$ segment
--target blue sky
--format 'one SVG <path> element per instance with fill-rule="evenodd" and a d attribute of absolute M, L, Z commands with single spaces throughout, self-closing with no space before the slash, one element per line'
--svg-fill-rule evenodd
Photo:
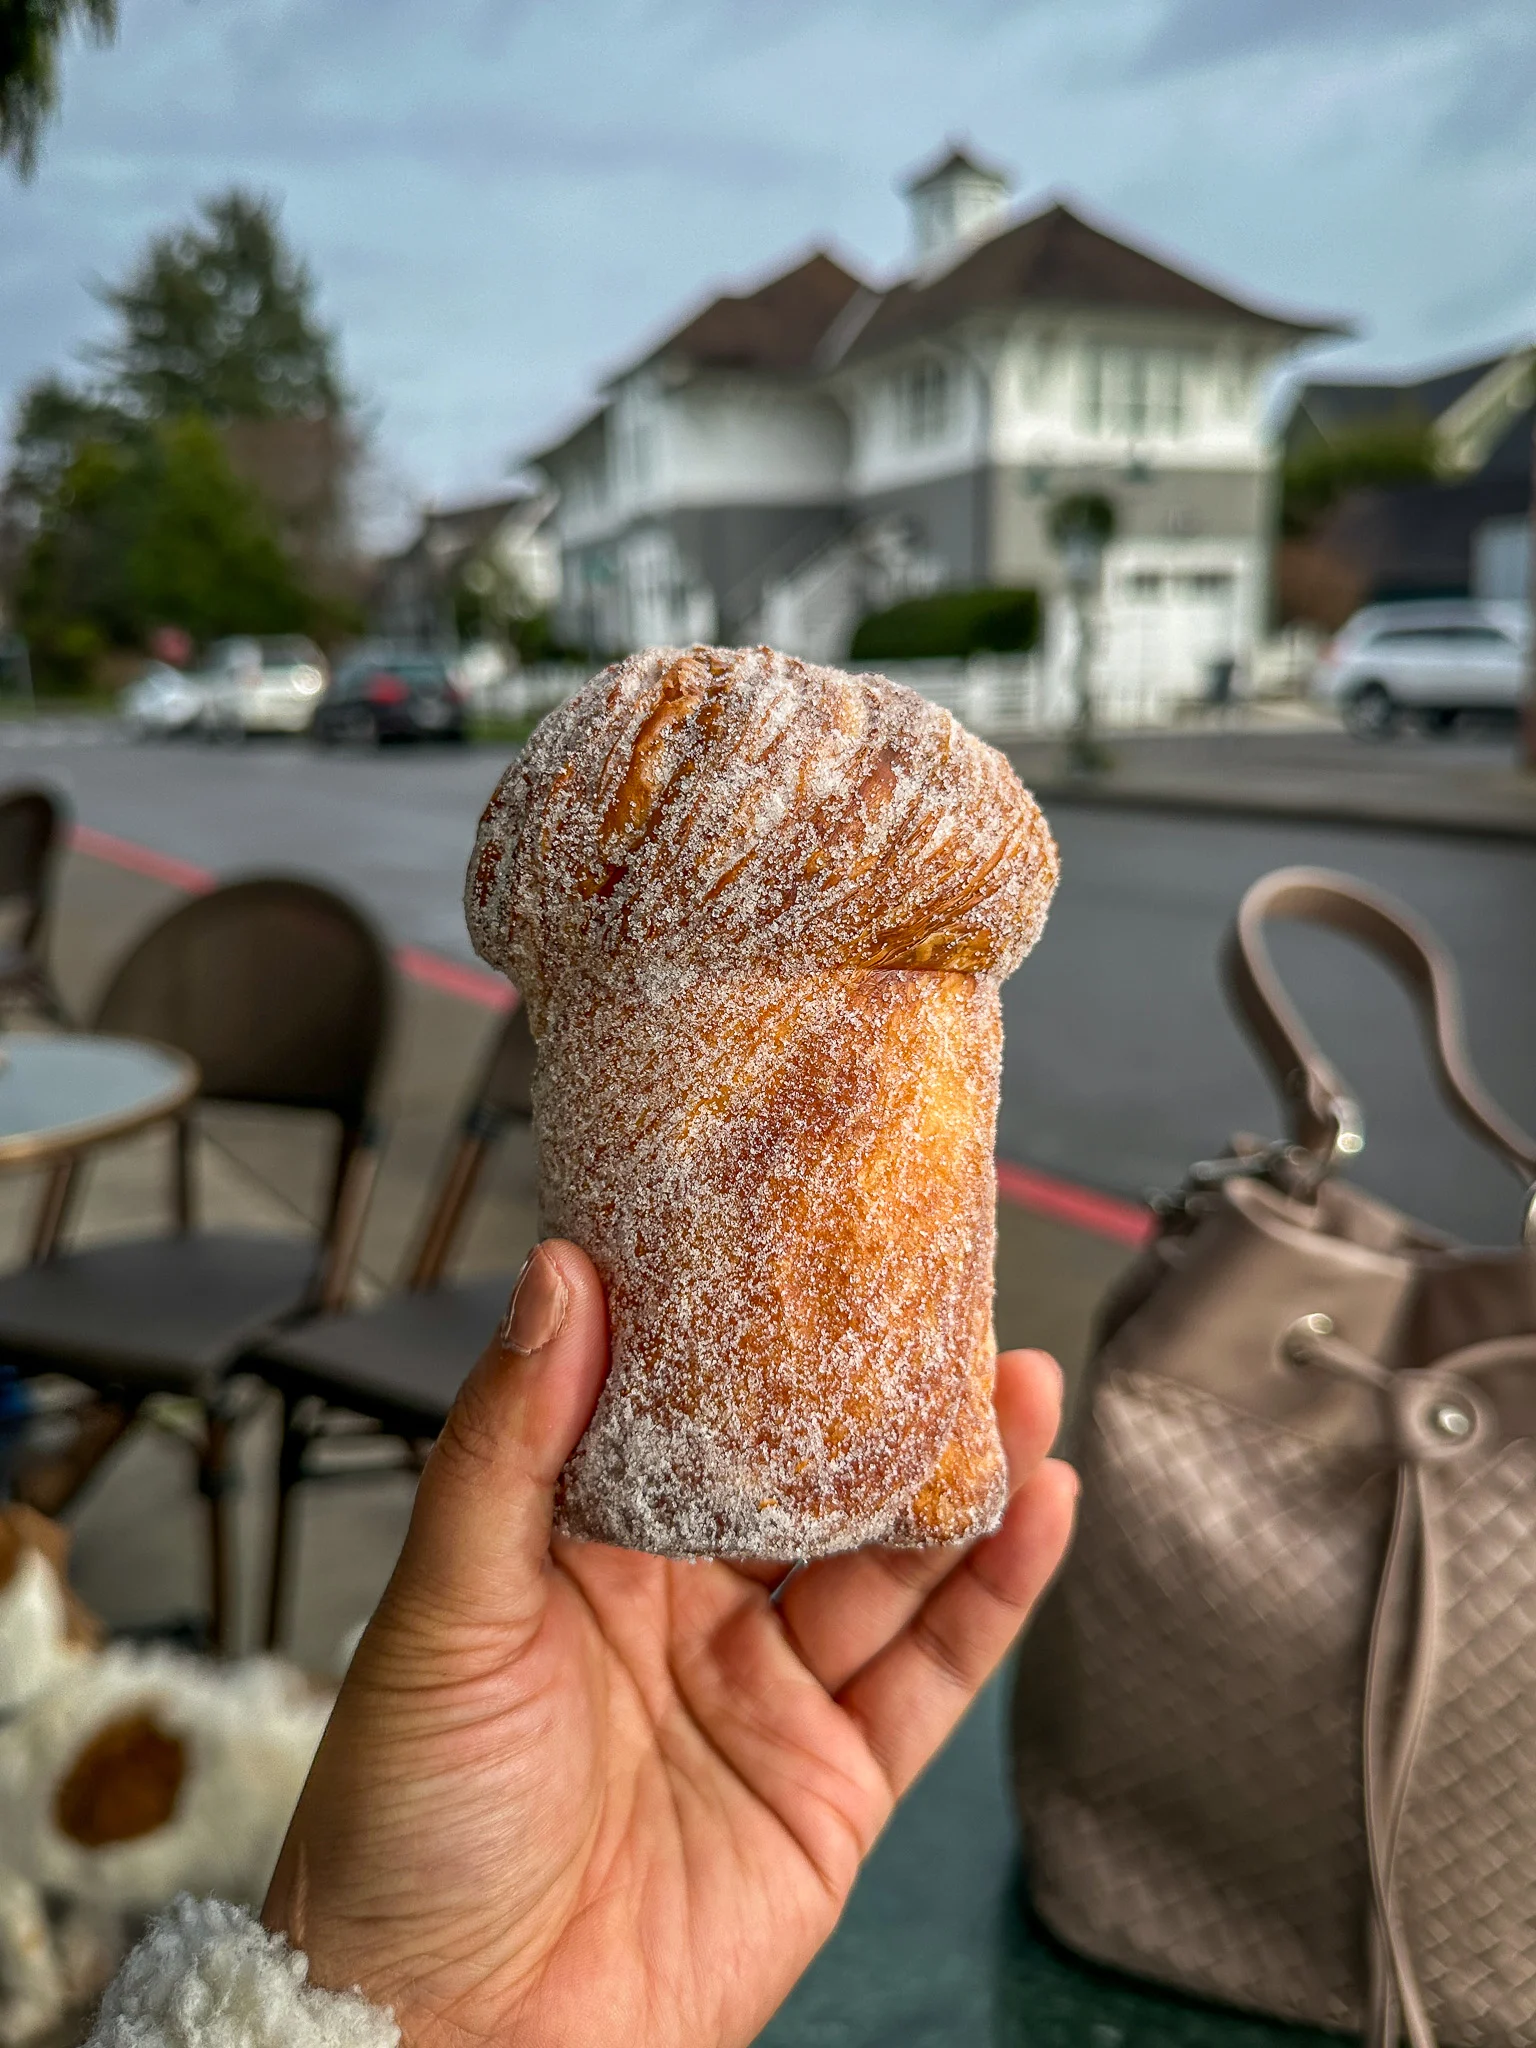
<path fill-rule="evenodd" d="M 98 331 L 88 279 L 120 274 L 145 236 L 234 179 L 278 194 L 376 424 L 379 513 L 495 488 L 515 457 L 581 408 L 597 376 L 715 285 L 751 277 L 812 242 L 829 243 L 877 277 L 901 265 L 906 224 L 895 181 L 951 134 L 1011 166 L 1023 201 L 1064 190 L 1147 241 L 1254 296 L 1358 319 L 1363 339 L 1325 358 L 1344 367 L 1428 363 L 1536 331 L 1536 11 L 1527 0 L 432 0 L 125 0 L 115 48 L 77 47 L 66 61 L 64 110 L 30 186 L 0 171 L 0 407 Z"/>

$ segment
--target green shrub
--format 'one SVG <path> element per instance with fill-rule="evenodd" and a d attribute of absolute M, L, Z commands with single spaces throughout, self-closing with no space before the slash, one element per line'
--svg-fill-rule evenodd
<path fill-rule="evenodd" d="M 980 652 L 1028 652 L 1039 638 L 1040 608 L 1038 593 L 1030 588 L 988 588 L 943 591 L 906 601 L 863 618 L 854 634 L 849 657 L 855 660 L 893 660 L 963 658 Z"/>

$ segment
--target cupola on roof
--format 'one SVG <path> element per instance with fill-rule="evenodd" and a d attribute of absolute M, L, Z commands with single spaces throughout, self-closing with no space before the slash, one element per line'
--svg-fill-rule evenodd
<path fill-rule="evenodd" d="M 901 188 L 909 202 L 914 258 L 920 267 L 940 261 L 1000 223 L 1006 211 L 1013 186 L 1009 175 L 1001 168 L 983 160 L 953 141 L 936 160 L 912 176 Z"/>

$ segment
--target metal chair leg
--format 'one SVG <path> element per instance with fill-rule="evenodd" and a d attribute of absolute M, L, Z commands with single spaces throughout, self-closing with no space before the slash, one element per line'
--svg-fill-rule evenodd
<path fill-rule="evenodd" d="M 218 1402 L 210 1402 L 205 1409 L 203 1442 L 199 1462 L 198 1487 L 208 1504 L 209 1615 L 212 1646 L 218 1656 L 232 1655 L 232 1614 L 228 1583 L 231 1554 L 229 1519 L 231 1476 L 229 1468 L 229 1418 Z"/>
<path fill-rule="evenodd" d="M 295 1534 L 292 1497 L 302 1478 L 308 1434 L 297 1423 L 298 1402 L 286 1392 L 283 1396 L 283 1411 L 269 1579 L 265 1642 L 268 1651 L 278 1648 L 286 1623 Z"/>

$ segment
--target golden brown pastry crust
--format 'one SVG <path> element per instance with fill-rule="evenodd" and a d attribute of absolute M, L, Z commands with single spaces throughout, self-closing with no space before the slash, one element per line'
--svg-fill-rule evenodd
<path fill-rule="evenodd" d="M 867 1543 L 956 1541 L 996 1524 L 1006 1487 L 992 1410 L 993 1143 L 1001 1042 L 998 983 L 1039 935 L 1056 877 L 1056 852 L 1042 817 L 1005 762 L 934 706 L 878 677 L 847 677 L 770 651 L 654 650 L 609 670 L 543 722 L 490 801 L 466 882 L 466 907 L 477 950 L 520 985 L 540 1049 L 535 1099 L 545 1224 L 590 1251 L 608 1288 L 614 1362 L 600 1404 L 562 1482 L 560 1525 L 569 1533 L 672 1555 L 810 1557 Z"/>

